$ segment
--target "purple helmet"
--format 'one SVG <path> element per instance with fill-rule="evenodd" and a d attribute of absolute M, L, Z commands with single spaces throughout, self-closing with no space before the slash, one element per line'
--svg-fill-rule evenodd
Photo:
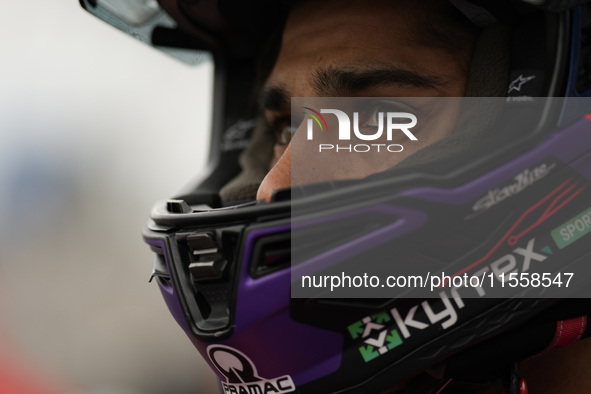
<path fill-rule="evenodd" d="M 318 183 L 277 190 L 269 203 L 235 194 L 229 199 L 219 193 L 240 171 L 240 156 L 256 129 L 255 112 L 248 99 L 258 87 L 257 70 L 268 68 L 271 49 L 290 7 L 286 2 L 259 1 L 249 5 L 219 0 L 158 0 L 158 4 L 138 1 L 125 10 L 106 0 L 80 0 L 83 8 L 137 38 L 188 62 L 198 62 L 204 50 L 212 53 L 215 64 L 215 102 L 209 163 L 206 175 L 171 199 L 156 204 L 142 236 L 154 253 L 153 275 L 174 318 L 218 376 L 223 393 L 371 393 L 390 389 L 403 381 L 410 392 L 438 392 L 453 381 L 485 382 L 505 375 L 508 389 L 520 391 L 516 363 L 554 346 L 567 345 L 589 335 L 585 317 L 590 313 L 584 264 L 590 253 L 591 223 L 591 1 L 531 0 L 449 0 L 480 32 L 478 47 L 502 40 L 496 51 L 475 50 L 471 73 L 477 74 L 466 122 L 482 111 L 495 114 L 482 130 L 441 141 L 410 157 L 406 164 L 361 179 Z M 428 284 L 430 294 L 416 286 L 395 289 L 382 283 L 395 266 L 396 273 Z M 445 284 L 468 274 L 491 285 L 465 290 Z M 356 281 L 371 290 L 362 294 L 331 288 L 335 280 L 355 288 Z"/>

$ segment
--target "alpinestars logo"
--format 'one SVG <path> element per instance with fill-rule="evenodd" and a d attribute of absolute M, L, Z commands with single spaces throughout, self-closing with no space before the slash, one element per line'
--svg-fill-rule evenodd
<path fill-rule="evenodd" d="M 254 364 L 245 354 L 233 348 L 222 345 L 212 345 L 207 348 L 207 353 L 211 361 L 222 375 L 226 378 L 226 382 L 221 382 L 224 394 L 251 394 L 290 393 L 296 390 L 295 384 L 290 376 L 286 375 L 271 379 L 267 379 L 260 377 Z"/>
<path fill-rule="evenodd" d="M 509 86 L 507 94 L 514 90 L 520 92 L 521 90 L 522 85 L 535 78 L 535 75 L 532 75 L 524 78 L 522 74 L 513 81 L 511 83 Z"/>

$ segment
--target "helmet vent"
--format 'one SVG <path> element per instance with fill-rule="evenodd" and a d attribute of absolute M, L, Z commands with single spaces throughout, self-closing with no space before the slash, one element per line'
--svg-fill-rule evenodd
<path fill-rule="evenodd" d="M 176 288 L 179 298 L 183 299 L 190 314 L 192 327 L 198 335 L 208 336 L 212 335 L 219 339 L 224 335 L 219 332 L 229 333 L 230 328 L 233 294 L 233 284 L 236 279 L 230 273 L 235 271 L 237 265 L 233 263 L 241 227 L 236 226 L 207 231 L 190 231 L 177 234 L 175 244 L 178 248 L 179 258 L 174 262 L 172 275 L 174 280 L 178 275 L 178 284 Z"/>
<path fill-rule="evenodd" d="M 203 281 L 222 278 L 227 265 L 227 261 L 223 257 L 212 235 L 207 233 L 198 233 L 187 236 L 187 241 L 190 252 L 190 261 L 189 268 L 193 281 Z"/>
<path fill-rule="evenodd" d="M 285 268 L 289 267 L 291 263 L 291 233 L 289 232 L 259 240 L 255 246 L 253 263 L 251 266 L 250 273 L 252 277 L 257 278 Z"/>

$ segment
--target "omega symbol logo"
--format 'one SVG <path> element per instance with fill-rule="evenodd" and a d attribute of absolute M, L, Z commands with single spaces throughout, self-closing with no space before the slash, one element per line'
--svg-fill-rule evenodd
<path fill-rule="evenodd" d="M 295 384 L 290 376 L 286 375 L 270 379 L 263 378 L 259 376 L 255 365 L 246 355 L 236 349 L 223 345 L 210 345 L 207 349 L 207 353 L 211 361 L 218 370 L 225 378 L 227 382 L 221 382 L 224 394 L 247 394 L 290 393 L 295 391 Z"/>

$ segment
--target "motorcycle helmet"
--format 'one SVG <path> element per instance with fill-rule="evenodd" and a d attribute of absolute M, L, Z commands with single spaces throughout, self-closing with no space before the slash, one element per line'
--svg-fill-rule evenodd
<path fill-rule="evenodd" d="M 507 392 L 525 392 L 516 363 L 552 347 L 571 344 L 589 335 L 587 320 L 591 305 L 586 298 L 584 261 L 591 251 L 587 245 L 591 170 L 591 95 L 591 3 L 587 1 L 534 0 L 454 0 L 449 2 L 480 31 L 473 56 L 467 95 L 476 97 L 475 106 L 459 122 L 477 123 L 410 156 L 394 168 L 361 179 L 315 183 L 276 191 L 269 202 L 255 200 L 254 192 L 269 167 L 269 146 L 259 132 L 252 98 L 273 63 L 290 2 L 272 1 L 236 3 L 220 0 L 137 0 L 124 7 L 108 0 L 80 0 L 84 9 L 147 43 L 191 63 L 198 63 L 204 49 L 212 54 L 216 68 L 211 153 L 205 174 L 170 199 L 156 204 L 142 236 L 154 252 L 153 275 L 174 318 L 218 376 L 223 393 L 368 393 L 385 391 L 404 381 L 407 392 L 438 392 L 449 389 L 452 381 L 486 382 L 504 376 Z M 303 275 L 312 276 L 362 268 L 420 266 L 430 273 L 477 274 L 482 277 L 503 267 L 520 281 L 539 262 L 547 263 L 536 282 L 496 297 L 467 297 L 438 285 L 432 296 L 414 292 L 380 292 L 361 297 L 333 296 L 325 286 L 301 295 L 293 290 L 302 287 Z M 562 300 L 549 287 L 560 287 Z M 478 97 L 496 97 L 492 102 Z"/>

